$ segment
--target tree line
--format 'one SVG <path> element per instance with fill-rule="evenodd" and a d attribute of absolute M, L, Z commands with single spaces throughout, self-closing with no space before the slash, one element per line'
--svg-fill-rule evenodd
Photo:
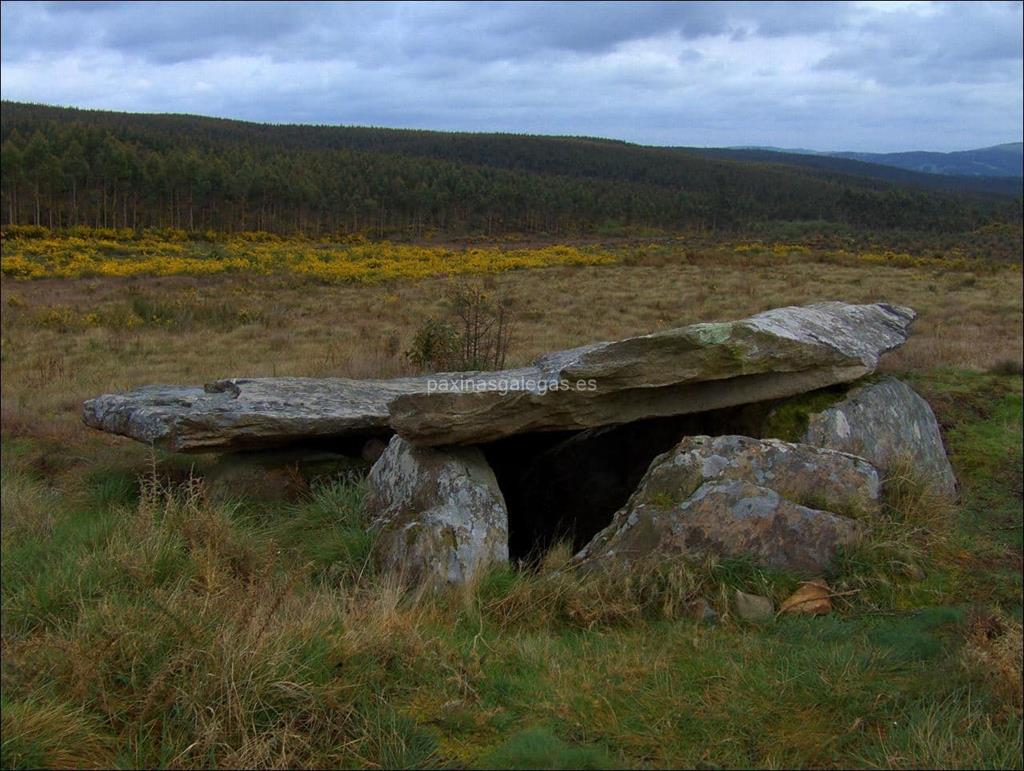
<path fill-rule="evenodd" d="M 543 233 L 557 235 L 615 232 L 631 228 L 673 231 L 738 229 L 765 222 L 820 220 L 869 227 L 954 232 L 1021 217 L 1020 199 L 948 194 L 820 170 L 746 161 L 716 159 L 682 151 L 583 138 L 451 133 L 353 127 L 277 126 L 181 115 L 139 115 L 3 102 L 0 118 L 0 220 L 10 224 L 141 228 L 156 227 L 227 231 L 262 230 L 315 236 L 341 232 L 375 235 Z"/>

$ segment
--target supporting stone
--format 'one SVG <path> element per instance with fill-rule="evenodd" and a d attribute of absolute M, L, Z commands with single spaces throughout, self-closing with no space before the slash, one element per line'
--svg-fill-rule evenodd
<path fill-rule="evenodd" d="M 590 568 L 626 563 L 659 555 L 750 557 L 768 567 L 816 575 L 828 569 L 838 547 L 855 544 L 862 528 L 851 516 L 877 505 L 880 485 L 877 469 L 859 457 L 811 446 L 735 436 L 689 437 L 655 460 L 629 502 L 615 516 L 614 521 L 576 556 L 576 561 Z"/>
<path fill-rule="evenodd" d="M 416 448 L 396 435 L 371 469 L 366 507 L 377 535 L 375 552 L 384 571 L 400 574 L 407 583 L 437 588 L 470 582 L 492 565 L 508 561 L 508 516 L 503 497 L 493 473 L 480 451 L 475 448 Z"/>
<path fill-rule="evenodd" d="M 781 423 L 797 430 L 797 441 L 857 454 L 884 471 L 888 471 L 896 464 L 905 463 L 938 493 L 951 497 L 956 494 L 956 479 L 946 454 L 937 420 L 929 404 L 907 384 L 895 378 L 887 378 L 851 388 L 844 396 L 832 398 L 830 404 L 816 406 L 815 395 L 809 394 L 779 405 L 768 417 L 765 430 L 769 433 Z"/>

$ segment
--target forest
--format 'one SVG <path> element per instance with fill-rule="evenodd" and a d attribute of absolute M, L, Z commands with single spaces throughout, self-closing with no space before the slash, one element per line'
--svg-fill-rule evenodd
<path fill-rule="evenodd" d="M 311 236 L 358 234 L 379 238 L 401 236 L 534 234 L 556 236 L 657 232 L 740 231 L 761 223 L 812 221 L 933 233 L 959 233 L 1021 220 L 1021 196 L 969 190 L 929 190 L 912 172 L 900 181 L 757 159 L 720 157 L 680 148 L 649 147 L 593 138 L 451 133 L 355 127 L 268 125 L 184 115 L 143 115 L 3 102 L 0 120 L 2 147 L 1 222 L 49 227 L 156 228 L 227 232 L 260 231 Z"/>

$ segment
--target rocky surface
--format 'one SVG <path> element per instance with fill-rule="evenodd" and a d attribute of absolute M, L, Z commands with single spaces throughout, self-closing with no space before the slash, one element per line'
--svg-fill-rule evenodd
<path fill-rule="evenodd" d="M 910 308 L 882 304 L 866 305 L 823 303 L 814 305 L 773 309 L 740 321 L 698 324 L 610 343 L 598 343 L 541 357 L 530 368 L 472 378 L 453 378 L 444 389 L 410 393 L 396 398 L 390 406 L 392 428 L 415 445 L 477 443 L 525 432 L 574 429 L 629 422 L 651 417 L 686 414 L 778 398 L 857 379 L 875 369 L 880 355 L 904 343 L 915 314 Z"/>
<path fill-rule="evenodd" d="M 952 496 L 956 493 L 956 479 L 945 451 L 937 420 L 928 402 L 905 383 L 895 378 L 886 379 L 851 389 L 845 398 L 822 410 L 809 415 L 807 428 L 800 440 L 814 445 L 854 453 L 865 458 L 882 470 L 889 470 L 894 463 L 906 462 L 941 494 Z"/>
<path fill-rule="evenodd" d="M 388 380 L 269 378 L 221 380 L 204 387 L 152 386 L 86 401 L 82 416 L 88 425 L 174 451 L 258 450 L 251 453 L 231 453 L 209 469 L 208 480 L 217 495 L 288 499 L 307 490 L 311 480 L 355 473 L 370 466 L 366 507 L 376 535 L 375 555 L 383 568 L 418 586 L 463 585 L 493 563 L 534 556 L 558 540 L 571 539 L 579 551 L 573 561 L 584 569 L 621 568 L 640 560 L 687 556 L 746 557 L 764 566 L 819 577 L 828 571 L 839 548 L 857 543 L 863 530 L 856 518 L 879 507 L 882 471 L 906 459 L 944 494 L 956 491 L 932 409 L 907 385 L 891 378 L 847 385 L 874 371 L 882 354 L 904 343 L 915 314 L 902 306 L 824 303 L 775 309 L 738 321 L 701 324 L 548 354 L 526 367 L 495 372 L 444 373 Z M 807 582 L 785 605 L 786 612 L 826 612 L 830 604 L 826 583 Z M 750 596 L 736 597 L 744 617 L 771 615 Z M 694 618 L 713 621 L 715 611 L 703 600 L 688 610 Z"/>
<path fill-rule="evenodd" d="M 608 560 L 627 562 L 652 555 L 714 555 L 726 557 L 752 557 L 756 563 L 772 568 L 810 574 L 828 570 L 837 546 L 855 543 L 860 528 L 855 520 L 799 505 L 770 489 L 740 481 L 706 482 L 691 496 L 680 504 L 664 509 L 654 504 L 646 504 L 632 510 L 600 551 L 589 547 L 582 554 L 584 559 L 595 561 Z"/>
<path fill-rule="evenodd" d="M 508 560 L 508 516 L 503 497 L 493 473 L 477 448 L 418 448 L 395 436 L 370 471 L 366 507 L 377 535 L 375 552 L 385 571 L 399 574 L 410 584 L 434 587 L 463 584 L 489 565 Z"/>
<path fill-rule="evenodd" d="M 654 460 L 634 494 L 634 502 L 655 502 L 664 499 L 682 501 L 707 481 L 724 479 L 746 481 L 773 489 L 794 501 L 842 512 L 855 512 L 878 506 L 881 484 L 879 472 L 873 465 L 854 455 L 811 445 L 739 436 L 726 435 L 713 437 L 703 436 L 685 437 L 669 452 Z"/>
<path fill-rule="evenodd" d="M 627 502 L 656 456 L 674 447 L 682 437 L 712 434 L 747 434 L 756 430 L 763 418 L 763 408 L 752 417 L 741 407 L 701 413 L 648 419 L 619 425 L 598 427 L 579 432 L 538 432 L 509 437 L 482 447 L 499 481 L 510 513 L 510 558 L 525 557 L 541 552 L 556 542 L 570 542 L 576 552 L 611 522 L 613 515 Z"/>
<path fill-rule="evenodd" d="M 855 519 L 834 512 L 857 513 L 878 504 L 880 485 L 877 469 L 857 456 L 805 445 L 735 436 L 684 438 L 673 450 L 656 458 L 628 503 L 615 516 L 612 522 L 575 556 L 577 561 L 591 567 L 626 563 L 658 554 L 687 555 L 750 556 L 765 566 L 817 575 L 828 569 L 837 547 L 855 543 L 862 529 Z"/>
<path fill-rule="evenodd" d="M 497 372 L 443 373 L 421 377 L 384 380 L 265 378 L 222 380 L 207 386 L 149 386 L 125 393 L 102 395 L 85 403 L 82 416 L 87 425 L 174 451 L 193 452 L 278 446 L 313 441 L 363 440 L 396 432 L 419 446 L 480 443 L 525 432 L 580 429 L 634 421 L 649 417 L 685 414 L 789 396 L 835 383 L 851 381 L 874 370 L 881 354 L 904 343 L 915 312 L 898 306 L 825 304 L 774 309 L 740 321 L 699 324 L 609 343 L 599 343 L 545 355 L 528 367 Z"/>
<path fill-rule="evenodd" d="M 746 621 L 756 623 L 762 623 L 772 620 L 774 613 L 774 608 L 770 599 L 757 595 L 745 593 L 736 589 L 734 598 L 737 616 Z"/>
<path fill-rule="evenodd" d="M 396 396 L 427 387 L 420 377 L 389 380 L 355 380 L 339 378 L 243 378 L 218 381 L 204 386 L 148 386 L 124 393 L 103 395 L 84 402 L 83 419 L 88 426 L 177 452 L 196 452 L 264 448 L 329 439 L 367 439 L 379 434 L 389 435 L 388 403 Z"/>

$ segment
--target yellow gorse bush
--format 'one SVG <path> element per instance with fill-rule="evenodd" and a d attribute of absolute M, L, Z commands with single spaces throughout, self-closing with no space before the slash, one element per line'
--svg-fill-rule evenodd
<path fill-rule="evenodd" d="M 736 245 L 732 250 L 737 254 L 771 254 L 777 256 L 804 255 L 808 255 L 812 253 L 811 248 L 802 244 L 784 243 L 778 242 L 770 244 L 765 244 L 761 242 L 744 242 Z"/>
<path fill-rule="evenodd" d="M 563 265 L 589 265 L 615 262 L 614 255 L 563 245 L 507 250 L 492 247 L 461 249 L 382 242 L 374 243 L 351 237 L 342 242 L 321 243 L 302 238 L 286 238 L 266 233 L 243 233 L 196 241 L 184 240 L 182 232 L 157 231 L 149 232 L 75 229 L 59 234 L 11 227 L 4 232 L 0 271 L 4 276 L 23 279 L 155 275 L 203 275 L 238 272 L 262 274 L 290 273 L 328 282 L 373 282 L 402 278 L 415 278 L 470 273 L 494 273 L 517 269 Z"/>

